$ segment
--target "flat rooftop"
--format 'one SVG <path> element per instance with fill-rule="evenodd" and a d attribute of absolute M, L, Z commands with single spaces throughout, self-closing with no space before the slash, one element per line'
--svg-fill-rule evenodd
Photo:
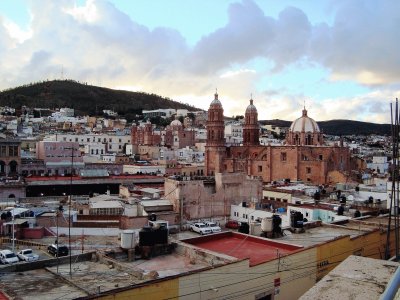
<path fill-rule="evenodd" d="M 332 300 L 353 299 L 372 300 L 379 299 L 389 281 L 399 266 L 400 263 L 351 255 L 334 269 L 313 287 L 302 296 L 300 300 L 326 299 Z"/>
<path fill-rule="evenodd" d="M 229 231 L 230 232 L 226 232 L 182 240 L 182 242 L 188 243 L 197 247 L 240 259 L 250 259 L 250 266 L 254 266 L 268 261 L 276 259 L 280 256 L 295 252 L 303 248 L 302 246 L 293 245 L 252 236 Z"/>
<path fill-rule="evenodd" d="M 301 233 L 292 233 L 288 230 L 284 230 L 284 236 L 275 239 L 273 239 L 277 241 L 281 241 L 305 247 L 316 245 L 335 239 L 339 237 L 348 235 L 352 238 L 361 235 L 370 230 L 361 230 L 348 228 L 340 226 L 330 225 L 323 225 L 318 227 L 310 228 L 305 229 L 305 232 Z"/>

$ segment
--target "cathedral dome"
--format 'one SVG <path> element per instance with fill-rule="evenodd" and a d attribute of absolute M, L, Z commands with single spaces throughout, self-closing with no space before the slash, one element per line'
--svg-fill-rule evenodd
<path fill-rule="evenodd" d="M 301 117 L 295 120 L 291 125 L 289 131 L 294 132 L 304 132 L 319 133 L 320 131 L 318 124 L 311 118 L 307 116 L 307 110 L 303 108 L 303 112 L 302 117 Z"/>
<path fill-rule="evenodd" d="M 254 112 L 257 113 L 257 110 L 253 103 L 253 99 L 250 100 L 250 105 L 247 106 L 249 107 L 247 107 L 245 112 L 246 114 Z"/>
<path fill-rule="evenodd" d="M 182 124 L 178 119 L 176 119 L 174 120 L 170 123 L 171 128 L 172 127 L 182 126 Z"/>
<path fill-rule="evenodd" d="M 215 97 L 213 101 L 211 102 L 210 106 L 218 106 L 222 107 L 222 105 L 218 98 L 218 94 L 216 93 L 215 92 Z"/>

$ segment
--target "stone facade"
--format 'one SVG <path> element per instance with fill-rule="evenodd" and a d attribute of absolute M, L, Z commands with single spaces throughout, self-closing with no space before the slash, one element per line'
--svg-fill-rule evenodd
<path fill-rule="evenodd" d="M 212 177 L 206 177 L 200 180 L 193 180 L 181 181 L 169 178 L 165 178 L 165 198 L 171 201 L 174 207 L 174 211 L 179 214 L 182 205 L 184 220 L 191 220 L 222 217 L 230 215 L 230 208 L 232 204 L 236 205 L 245 201 L 247 202 L 251 201 L 256 202 L 262 198 L 262 182 L 257 178 L 251 178 L 242 173 L 232 174 L 223 174 L 219 173 Z"/>
<path fill-rule="evenodd" d="M 0 176 L 14 176 L 19 174 L 21 162 L 20 149 L 21 144 L 20 140 L 16 139 L 11 139 L 7 138 L 5 139 L 0 139 Z"/>
<path fill-rule="evenodd" d="M 262 146 L 258 143 L 258 129 L 257 111 L 251 100 L 246 112 L 243 133 L 243 146 L 235 146 L 227 147 L 223 138 L 219 135 L 219 131 L 223 129 L 223 109 L 217 94 L 209 107 L 209 118 L 207 124 L 208 137 L 206 147 L 206 175 L 210 176 L 219 173 L 230 173 L 243 172 L 248 175 L 261 177 L 264 182 L 270 182 L 284 179 L 299 180 L 315 184 L 333 184 L 338 176 L 329 176 L 329 172 L 336 171 L 341 172 L 344 177 L 349 176 L 352 166 L 352 162 L 349 147 L 343 147 L 343 143 L 327 146 L 323 145 L 323 137 L 316 122 L 307 116 L 307 112 L 304 108 L 302 117 L 294 121 L 289 131 L 285 145 L 275 146 L 268 145 Z"/>

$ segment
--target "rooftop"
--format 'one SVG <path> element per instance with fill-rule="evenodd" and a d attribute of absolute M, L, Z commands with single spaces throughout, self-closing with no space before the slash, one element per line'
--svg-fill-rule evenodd
<path fill-rule="evenodd" d="M 227 232 L 183 240 L 182 241 L 186 243 L 191 244 L 197 247 L 223 254 L 240 259 L 250 259 L 250 266 L 254 266 L 268 261 L 276 259 L 280 256 L 295 252 L 303 248 L 303 247 L 270 240 L 262 238 L 251 236 L 229 231 Z"/>
<path fill-rule="evenodd" d="M 327 299 L 331 300 L 340 299 L 353 299 L 372 300 L 379 299 L 390 279 L 399 266 L 399 263 L 356 256 L 350 256 L 334 269 L 312 288 L 301 297 L 300 300 L 315 299 Z"/>

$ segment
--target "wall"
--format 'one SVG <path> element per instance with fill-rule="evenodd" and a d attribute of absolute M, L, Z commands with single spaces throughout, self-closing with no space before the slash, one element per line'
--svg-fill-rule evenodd
<path fill-rule="evenodd" d="M 96 299 L 108 300 L 131 299 L 180 299 L 184 300 L 211 299 L 254 299 L 262 294 L 267 295 L 272 295 L 272 299 L 297 299 L 316 283 L 315 269 L 315 263 L 316 251 L 313 247 L 309 249 L 301 250 L 299 252 L 267 262 L 250 268 L 248 259 L 223 265 L 215 265 L 214 267 L 196 271 L 185 276 L 177 276 L 169 279 L 167 278 L 144 284 L 130 290 L 128 289 L 106 293 L 104 296 L 96 295 Z M 275 289 L 274 284 L 278 278 L 281 284 Z"/>
<path fill-rule="evenodd" d="M 23 228 L 22 230 L 22 234 L 24 239 L 42 239 L 45 234 L 44 227 L 38 227 L 34 228 Z"/>
<path fill-rule="evenodd" d="M 230 216 L 230 204 L 238 204 L 245 200 L 249 202 L 252 200 L 258 201 L 262 195 L 262 185 L 260 180 L 256 179 L 249 179 L 246 175 L 238 173 L 239 174 L 218 174 L 214 177 L 211 177 L 207 180 L 198 180 L 180 181 L 168 178 L 165 179 L 165 198 L 171 201 L 173 204 L 175 212 L 180 213 L 180 209 L 181 201 L 183 204 L 183 211 L 184 219 L 188 220 L 205 218 L 209 218 L 221 216 Z M 211 180 L 215 178 L 215 181 Z"/>

